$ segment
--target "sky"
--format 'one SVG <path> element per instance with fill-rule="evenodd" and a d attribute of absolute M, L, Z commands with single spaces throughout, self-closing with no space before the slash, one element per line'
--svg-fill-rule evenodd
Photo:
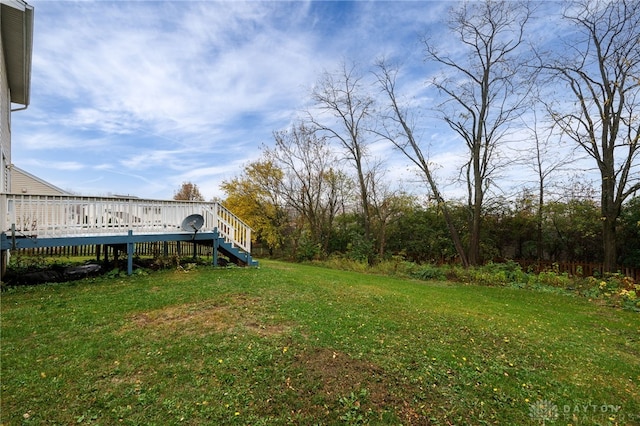
<path fill-rule="evenodd" d="M 324 71 L 335 71 L 344 60 L 367 66 L 384 56 L 403 63 L 402 91 L 410 97 L 430 103 L 427 81 L 438 70 L 425 63 L 421 38 L 427 34 L 446 45 L 448 39 L 442 22 L 452 2 L 428 1 L 175 1 L 33 1 L 35 20 L 30 102 L 29 109 L 12 114 L 12 163 L 64 190 L 83 195 L 128 195 L 156 199 L 171 199 L 183 182 L 195 182 L 206 199 L 224 196 L 219 184 L 238 175 L 246 164 L 261 157 L 260 146 L 273 144 L 273 132 L 288 129 L 309 105 L 311 89 Z M 421 128 L 432 160 L 440 166 L 439 174 L 444 181 L 457 174 L 465 146 L 433 114 L 425 113 Z M 411 186 L 417 180 L 407 161 L 388 144 L 373 144 L 372 153 L 387 161 L 389 180 Z M 554 20 L 541 20 L 533 30 L 549 38 L 558 29 Z"/>

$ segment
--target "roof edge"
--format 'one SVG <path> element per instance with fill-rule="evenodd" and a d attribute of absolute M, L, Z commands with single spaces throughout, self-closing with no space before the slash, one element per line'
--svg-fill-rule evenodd
<path fill-rule="evenodd" d="M 30 102 L 30 95 L 34 22 L 34 7 L 21 0 L 0 0 L 0 7 L 11 16 L 6 18 L 5 13 L 0 14 L 2 18 L 2 37 L 4 46 L 8 77 L 11 94 L 11 103 L 28 106 Z"/>

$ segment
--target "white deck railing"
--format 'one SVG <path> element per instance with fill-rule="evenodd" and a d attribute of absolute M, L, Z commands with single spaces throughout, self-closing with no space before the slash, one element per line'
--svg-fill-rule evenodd
<path fill-rule="evenodd" d="M 201 231 L 212 231 L 216 229 L 227 240 L 249 253 L 251 248 L 251 229 L 231 212 L 216 202 L 167 201 L 132 198 L 34 195 L 12 194 L 0 194 L 0 224 L 2 232 L 10 233 L 15 230 L 16 235 L 43 238 L 109 235 L 126 233 L 129 229 L 138 234 L 145 233 L 169 233 L 183 232 L 180 227 L 183 219 L 192 214 L 201 214 L 205 220 Z"/>

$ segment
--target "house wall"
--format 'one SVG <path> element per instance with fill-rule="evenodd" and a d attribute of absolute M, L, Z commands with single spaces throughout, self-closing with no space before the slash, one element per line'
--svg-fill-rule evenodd
<path fill-rule="evenodd" d="M 10 179 L 9 166 L 11 163 L 11 144 L 10 121 L 10 112 L 11 106 L 5 59 L 5 53 L 3 49 L 2 33 L 0 31 L 0 193 L 9 191 L 10 187 Z"/>
<path fill-rule="evenodd" d="M 10 168 L 11 183 L 9 187 L 11 193 L 16 194 L 43 195 L 69 195 L 69 193 L 61 189 L 14 166 Z"/>

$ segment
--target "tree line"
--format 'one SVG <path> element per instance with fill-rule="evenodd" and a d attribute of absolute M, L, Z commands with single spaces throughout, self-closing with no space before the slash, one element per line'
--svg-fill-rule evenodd
<path fill-rule="evenodd" d="M 246 166 L 240 175 L 222 183 L 226 205 L 254 228 L 257 241 L 272 251 L 284 250 L 296 258 L 324 257 L 336 252 L 370 262 L 399 253 L 417 261 L 454 260 L 467 266 L 506 257 L 564 260 L 602 261 L 605 271 L 615 271 L 617 264 L 639 265 L 640 202 L 636 196 L 640 186 L 640 3 L 635 1 L 598 2 L 583 0 L 564 2 L 560 11 L 563 31 L 551 48 L 530 35 L 540 15 L 548 12 L 549 3 L 483 0 L 452 5 L 446 20 L 448 46 L 441 44 L 442 34 L 427 34 L 420 39 L 426 65 L 440 70 L 428 78 L 429 99 L 415 98 L 406 87 L 407 77 L 400 58 L 376 58 L 365 67 L 344 60 L 336 70 L 323 72 L 310 92 L 308 107 L 290 129 L 273 132 L 274 142 L 262 147 L 260 158 Z M 448 196 L 437 163 L 430 158 L 430 142 L 423 117 L 424 110 L 437 117 L 448 129 L 466 153 L 454 183 L 464 196 Z M 382 143 L 390 144 L 410 163 L 423 183 L 422 195 L 402 191 L 402 186 L 390 181 L 386 160 L 375 156 L 375 147 Z M 525 170 L 533 177 L 531 183 L 508 189 L 503 176 Z M 596 188 L 571 166 L 579 160 L 597 172 Z"/>

